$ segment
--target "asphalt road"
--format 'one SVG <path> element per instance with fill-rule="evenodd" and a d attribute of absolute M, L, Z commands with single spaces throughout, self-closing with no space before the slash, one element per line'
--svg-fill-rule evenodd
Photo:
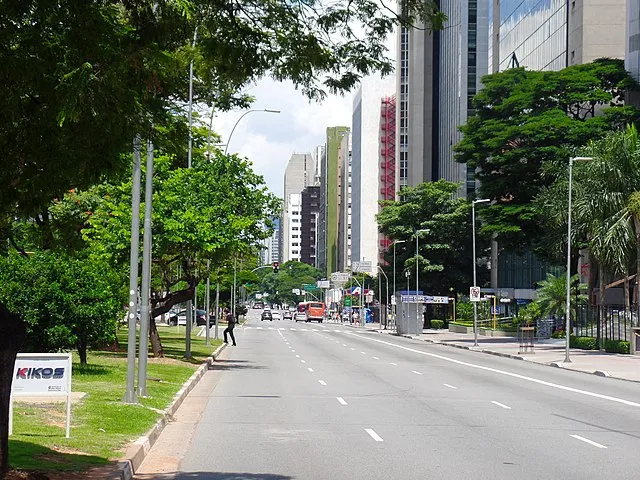
<path fill-rule="evenodd" d="M 238 347 L 229 346 L 225 359 L 206 375 L 219 375 L 179 467 L 178 479 L 454 479 L 547 479 L 640 478 L 640 384 L 599 377 L 382 334 L 368 332 L 337 324 L 296 324 L 288 320 L 261 323 L 258 310 L 251 311 L 244 328 L 237 330 Z"/>

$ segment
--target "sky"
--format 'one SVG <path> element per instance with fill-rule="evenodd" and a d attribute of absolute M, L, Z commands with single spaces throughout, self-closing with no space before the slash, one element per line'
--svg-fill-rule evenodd
<path fill-rule="evenodd" d="M 327 127 L 340 125 L 351 126 L 352 103 L 355 90 L 342 96 L 330 95 L 321 103 L 310 101 L 294 88 L 290 82 L 278 82 L 266 77 L 245 92 L 257 98 L 251 109 L 268 109 L 281 110 L 279 114 L 263 112 L 253 112 L 245 116 L 238 124 L 229 143 L 228 152 L 247 157 L 253 163 L 255 172 L 263 176 L 270 191 L 282 198 L 284 186 L 284 172 L 289 159 L 293 153 L 310 153 L 314 147 L 325 143 Z M 235 123 L 245 111 L 238 110 L 229 112 L 221 112 L 213 119 L 213 130 L 222 137 L 222 143 L 226 143 Z"/>

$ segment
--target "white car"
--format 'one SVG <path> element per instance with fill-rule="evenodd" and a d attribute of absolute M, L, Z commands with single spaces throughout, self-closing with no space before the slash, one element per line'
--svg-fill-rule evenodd
<path fill-rule="evenodd" d="M 307 314 L 304 312 L 296 312 L 294 316 L 294 318 L 295 322 L 302 321 L 306 322 L 308 321 Z"/>
<path fill-rule="evenodd" d="M 272 316 L 273 320 L 282 320 L 281 313 L 278 311 L 276 311 L 272 310 Z"/>

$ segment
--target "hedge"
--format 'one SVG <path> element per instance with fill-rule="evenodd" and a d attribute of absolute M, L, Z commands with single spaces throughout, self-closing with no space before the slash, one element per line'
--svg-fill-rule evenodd
<path fill-rule="evenodd" d="M 434 329 L 440 329 L 444 327 L 445 322 L 442 320 L 431 320 L 431 327 Z"/>

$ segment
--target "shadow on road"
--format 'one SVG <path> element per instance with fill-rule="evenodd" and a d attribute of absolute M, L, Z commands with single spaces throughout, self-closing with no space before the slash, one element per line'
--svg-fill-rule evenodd
<path fill-rule="evenodd" d="M 231 370 L 256 369 L 263 369 L 267 367 L 257 364 L 256 363 L 244 360 L 216 360 L 210 365 L 209 370 L 216 370 L 220 371 Z"/>
<path fill-rule="evenodd" d="M 195 479 L 202 480 L 290 480 L 294 477 L 277 474 L 260 473 L 226 472 L 200 472 L 178 473 L 173 472 L 171 473 L 160 474 L 138 475 L 134 476 L 136 480 L 191 480 Z"/>

